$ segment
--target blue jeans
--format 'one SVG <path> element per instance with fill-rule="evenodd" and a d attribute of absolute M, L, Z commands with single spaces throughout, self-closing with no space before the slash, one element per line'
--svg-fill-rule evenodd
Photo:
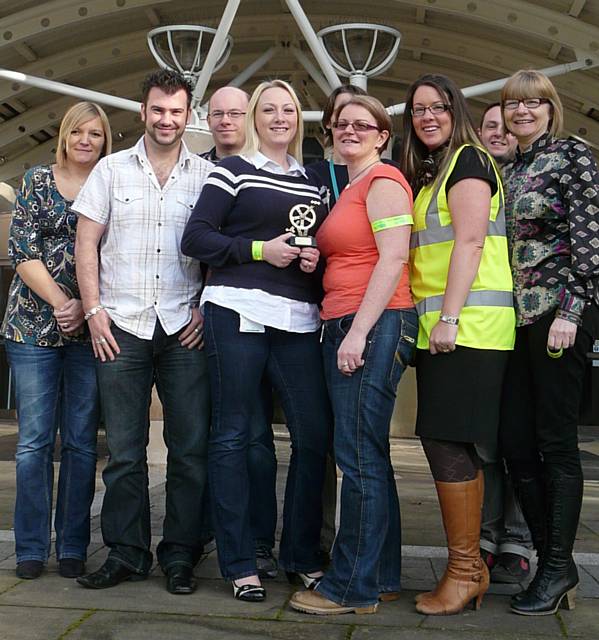
<path fill-rule="evenodd" d="M 251 526 L 256 545 L 272 549 L 275 545 L 275 535 L 277 520 L 277 508 L 276 485 L 277 463 L 272 426 L 273 406 L 272 389 L 268 380 L 262 380 L 261 397 L 257 401 L 250 422 L 248 453 L 248 470 L 250 486 L 250 514 Z M 214 537 L 214 529 L 210 493 L 208 489 L 204 494 L 202 532 L 202 539 L 205 543 Z"/>
<path fill-rule="evenodd" d="M 149 409 L 154 381 L 163 407 L 164 424 L 163 436 L 168 449 L 166 480 L 166 510 L 163 526 L 163 538 L 157 549 L 158 562 L 164 571 L 176 564 L 193 566 L 202 552 L 201 531 L 202 497 L 205 486 L 207 459 L 207 444 L 210 421 L 209 383 L 204 351 L 182 347 L 178 339 L 179 333 L 167 336 L 157 320 L 153 338 L 148 340 L 141 339 L 112 325 L 112 330 L 121 350 L 114 361 L 98 362 L 98 378 L 106 428 L 107 443 L 110 455 L 103 477 L 106 488 L 101 518 L 104 541 L 110 549 L 109 556 L 137 573 L 146 574 L 152 565 L 150 513 L 146 451 L 149 434 Z"/>
<path fill-rule="evenodd" d="M 322 517 L 322 494 L 326 456 L 331 436 L 332 419 L 323 371 L 318 332 L 301 334 L 282 331 L 267 327 L 264 333 L 240 333 L 239 328 L 239 314 L 208 302 L 205 306 L 205 332 L 211 384 L 213 417 L 209 455 L 210 486 L 214 503 L 215 527 L 221 573 L 228 580 L 256 574 L 255 547 L 250 512 L 250 475 L 248 449 L 251 422 L 264 375 L 279 394 L 288 422 L 292 450 L 286 487 L 279 561 L 287 571 L 311 572 L 320 568 L 319 539 Z"/>
<path fill-rule="evenodd" d="M 90 539 L 90 508 L 95 488 L 96 440 L 99 417 L 99 406 L 95 364 L 91 346 L 86 344 L 71 344 L 61 347 L 43 347 L 6 340 L 5 344 L 14 383 L 19 429 L 16 457 L 16 479 L 15 532 L 17 563 L 32 560 L 46 561 L 50 552 L 50 546 L 53 482 L 53 455 L 57 430 L 60 429 L 61 453 L 55 519 L 57 559 L 73 558 L 85 560 Z"/>
<path fill-rule="evenodd" d="M 530 559 L 533 547 L 531 537 L 518 500 L 515 494 L 510 475 L 506 472 L 503 460 L 500 456 L 498 442 L 495 446 L 483 445 L 477 445 L 476 448 L 483 465 L 484 481 L 485 485 L 481 524 L 481 534 L 480 547 L 493 554 L 512 553 Z"/>
<path fill-rule="evenodd" d="M 326 321 L 323 344 L 326 377 L 335 420 L 334 450 L 337 464 L 343 473 L 340 526 L 333 548 L 331 565 L 317 588 L 328 599 L 345 606 L 367 606 L 377 603 L 379 593 L 400 590 L 401 555 L 401 536 L 399 503 L 390 455 L 389 430 L 395 403 L 397 385 L 405 368 L 412 361 L 418 329 L 417 316 L 415 310 L 385 310 L 369 333 L 363 355 L 364 365 L 349 377 L 342 375 L 337 367 L 337 351 L 353 323 L 354 314 Z"/>

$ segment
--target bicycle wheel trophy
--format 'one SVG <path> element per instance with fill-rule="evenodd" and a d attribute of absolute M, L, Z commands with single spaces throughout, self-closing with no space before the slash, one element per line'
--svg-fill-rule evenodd
<path fill-rule="evenodd" d="M 295 234 L 286 241 L 289 245 L 301 248 L 308 247 L 316 248 L 317 244 L 316 239 L 312 236 L 308 235 L 308 231 L 316 224 L 316 213 L 313 204 L 297 204 L 290 209 L 289 214 L 289 218 L 291 226 L 285 230 Z"/>

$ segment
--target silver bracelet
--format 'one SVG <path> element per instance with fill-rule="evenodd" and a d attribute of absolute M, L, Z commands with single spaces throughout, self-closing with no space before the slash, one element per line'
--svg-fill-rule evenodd
<path fill-rule="evenodd" d="M 105 309 L 104 305 L 100 304 L 98 305 L 93 307 L 87 311 L 84 315 L 84 320 L 87 321 L 92 317 L 96 315 L 101 310 Z"/>
<path fill-rule="evenodd" d="M 439 320 L 444 323 L 456 326 L 459 324 L 459 317 L 455 316 L 450 316 L 444 314 L 440 316 Z"/>

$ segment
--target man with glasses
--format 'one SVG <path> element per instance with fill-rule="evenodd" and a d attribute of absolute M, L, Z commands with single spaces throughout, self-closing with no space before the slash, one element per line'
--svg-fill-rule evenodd
<path fill-rule="evenodd" d="M 249 100 L 248 94 L 244 91 L 235 87 L 222 87 L 215 92 L 210 99 L 207 122 L 215 144 L 211 150 L 200 156 L 216 164 L 223 158 L 239 154 L 245 142 L 245 115 Z"/>
<path fill-rule="evenodd" d="M 494 446 L 477 445 L 477 451 L 482 461 L 485 486 L 481 525 L 481 555 L 489 568 L 492 583 L 521 583 L 528 578 L 530 569 L 529 562 L 532 552 L 532 541 L 518 501 L 515 495 L 510 477 L 507 472 L 497 442 Z M 516 151 L 517 139 L 504 128 L 500 103 L 493 103 L 487 107 L 483 114 L 478 132 L 482 143 L 500 166 L 512 160 Z M 523 102 L 535 102 L 532 98 Z"/>
<path fill-rule="evenodd" d="M 277 515 L 276 480 L 277 463 L 272 430 L 272 390 L 268 384 L 263 384 L 262 397 L 256 399 L 256 409 L 252 421 L 251 441 L 248 462 L 251 485 L 250 500 L 250 511 L 252 527 L 256 546 L 256 563 L 260 579 L 271 579 L 276 577 L 278 572 L 278 563 L 273 553 Z M 200 156 L 216 164 L 224 158 L 239 154 L 245 143 L 245 116 L 250 96 L 243 90 L 233 87 L 221 87 L 210 98 L 207 122 L 215 143 L 213 148 Z M 206 491 L 204 503 L 204 519 L 202 525 L 202 534 L 205 552 L 209 552 L 214 536 L 213 527 L 210 515 L 210 498 Z"/>

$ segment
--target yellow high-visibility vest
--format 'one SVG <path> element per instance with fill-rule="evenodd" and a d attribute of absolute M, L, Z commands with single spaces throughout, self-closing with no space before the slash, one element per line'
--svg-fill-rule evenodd
<path fill-rule="evenodd" d="M 515 315 L 513 307 L 513 287 L 507 247 L 503 188 L 501 178 L 494 165 L 489 158 L 497 179 L 497 191 L 491 199 L 488 230 L 477 275 L 474 280 L 460 315 L 456 344 L 468 347 L 482 349 L 509 350 L 513 349 L 515 337 Z M 446 183 L 465 145 L 455 151 L 444 178 L 420 190 L 414 204 L 414 223 L 411 239 L 411 287 L 419 318 L 418 348 L 428 349 L 430 332 L 438 321 L 442 308 L 450 261 L 455 239 L 446 193 Z M 484 148 L 479 150 L 488 155 Z"/>

